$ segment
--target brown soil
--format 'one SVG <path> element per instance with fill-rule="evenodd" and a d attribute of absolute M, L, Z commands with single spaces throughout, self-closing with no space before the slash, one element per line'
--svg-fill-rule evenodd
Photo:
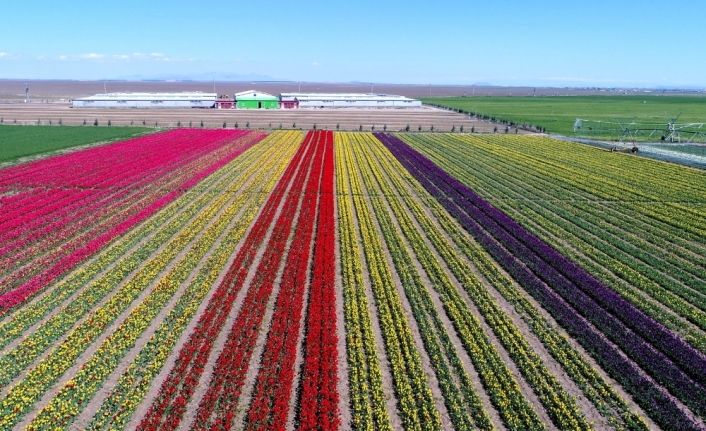
<path fill-rule="evenodd" d="M 241 290 L 238 294 L 226 321 L 220 332 L 212 352 L 201 376 L 196 390 L 178 429 L 184 430 L 189 429 L 195 417 L 200 401 L 206 392 L 218 358 L 229 335 L 233 322 L 241 312 L 243 302 L 258 268 L 259 263 L 266 249 L 275 226 L 273 222 L 267 231 L 250 268 Z M 250 393 L 259 368 L 260 357 L 264 346 L 264 338 L 268 331 L 274 300 L 279 290 L 281 274 L 284 270 L 282 265 L 278 271 L 271 298 L 267 306 L 260 333 L 252 356 L 237 413 L 235 424 L 241 423 L 247 411 L 247 404 L 242 403 L 242 399 L 250 399 Z M 273 220 L 277 219 L 281 213 L 284 203 L 283 199 L 274 216 Z M 257 221 L 265 206 L 264 202 L 252 222 Z M 242 241 L 232 255 L 234 259 L 243 244 Z M 188 330 L 183 338 L 185 343 L 192 330 Z M 156 395 L 159 387 L 155 387 L 150 390 Z M 181 349 L 181 345 L 173 351 L 177 353 Z M 285 196 L 292 184 L 290 183 L 286 189 Z M 166 376 L 165 372 L 164 378 L 160 378 L 159 386 Z M 170 362 L 170 369 L 174 362 Z M 194 327 L 197 320 L 195 318 Z"/>
<path fill-rule="evenodd" d="M 89 424 L 93 417 L 94 412 L 98 410 L 104 400 L 113 388 L 118 384 L 120 377 L 147 343 L 169 312 L 174 306 L 193 280 L 198 274 L 212 253 L 222 241 L 227 232 L 232 229 L 239 219 L 246 207 L 243 206 L 224 231 L 214 242 L 209 252 L 207 252 L 187 278 L 166 305 L 162 309 L 125 357 L 117 368 L 110 375 L 99 392 L 93 398 L 74 423 L 82 428 Z M 233 194 L 224 207 L 214 216 L 213 220 L 217 220 L 231 203 L 237 198 L 238 194 Z M 190 249 L 185 246 L 185 250 Z"/>
<path fill-rule="evenodd" d="M 442 429 L 449 430 L 453 429 L 450 421 L 450 417 L 443 400 L 444 399 L 435 373 L 431 365 L 431 361 L 425 349 L 416 321 L 413 316 L 412 310 L 403 287 L 385 240 L 381 239 L 383 250 L 388 267 L 392 275 L 393 283 L 397 290 L 397 294 L 400 299 L 414 342 L 417 351 L 421 359 L 422 367 L 427 378 L 429 386 L 435 401 L 435 406 L 440 415 L 442 423 Z M 364 189 L 365 196 L 364 196 L 372 216 L 374 227 L 379 237 L 384 238 L 370 199 L 370 192 L 363 181 L 361 176 L 361 182 Z M 362 170 L 358 163 L 364 164 L 367 162 L 361 158 L 356 161 L 356 168 Z M 373 193 L 378 194 L 377 188 Z"/>
<path fill-rule="evenodd" d="M 339 395 L 339 408 L 341 423 L 341 429 L 350 429 L 352 416 L 350 408 L 349 365 L 347 359 L 347 352 L 345 328 L 344 291 L 342 276 L 338 205 L 334 201 L 334 219 L 336 224 L 335 233 L 335 255 L 336 269 L 335 273 L 336 305 L 336 329 L 338 340 L 338 377 L 337 388 Z M 340 191 L 336 189 L 336 181 L 334 181 L 334 197 L 336 197 Z"/>
<path fill-rule="evenodd" d="M 275 278 L 275 282 L 266 309 L 254 350 L 250 362 L 247 375 L 237 409 L 237 415 L 234 421 L 235 428 L 239 428 L 244 425 L 250 403 L 253 396 L 253 391 L 260 368 L 262 355 L 266 344 L 277 299 L 281 286 L 282 278 L 286 264 L 296 228 L 295 223 L 291 230 Z M 272 230 L 284 207 L 286 198 L 293 186 L 294 179 L 301 169 L 305 169 L 306 173 L 303 185 L 305 185 L 308 178 L 311 173 L 310 169 L 313 161 L 313 157 L 308 160 L 303 160 L 295 173 L 277 212 L 273 219 Z M 297 196 L 298 202 L 294 216 L 294 220 L 298 223 L 303 201 L 303 190 Z M 299 332 L 297 355 L 298 360 L 301 361 L 301 341 L 302 327 Z M 293 413 L 289 411 L 287 427 L 289 430 L 293 421 Z M 269 237 L 260 247 L 263 253 L 269 244 Z M 297 393 L 297 381 L 296 376 L 291 392 Z M 306 319 L 306 309 L 302 310 L 302 319 Z M 309 290 L 305 289 L 305 299 Z M 256 262 L 260 261 L 259 257 Z"/>
<path fill-rule="evenodd" d="M 355 228 L 357 240 L 357 246 L 362 269 L 363 282 L 365 286 L 365 293 L 371 319 L 371 325 L 375 342 L 376 352 L 382 377 L 382 383 L 385 394 L 385 399 L 390 422 L 393 429 L 402 429 L 402 422 L 397 407 L 397 403 L 394 393 L 394 387 L 392 375 L 388 358 L 385 351 L 385 345 L 375 303 L 374 296 L 371 288 L 372 284 L 369 274 L 367 260 L 363 248 L 363 242 L 359 227 L 357 211 L 355 204 L 351 201 L 352 213 L 352 223 Z M 353 200 L 352 194 L 348 199 Z"/>
<path fill-rule="evenodd" d="M 411 131 L 418 131 L 420 125 L 423 132 L 429 132 L 433 125 L 435 131 L 449 132 L 455 125 L 456 132 L 463 126 L 465 132 L 470 132 L 473 126 L 477 132 L 491 133 L 496 125 L 470 118 L 466 115 L 430 107 L 399 109 L 368 109 L 348 108 L 322 109 L 310 108 L 265 110 L 221 109 L 115 109 L 71 108 L 67 102 L 54 104 L 0 104 L 0 116 L 6 124 L 36 125 L 39 119 L 46 126 L 51 119 L 53 125 L 57 125 L 60 118 L 63 125 L 82 125 L 85 119 L 88 128 L 97 119 L 100 126 L 106 126 L 109 119 L 112 126 L 142 126 L 144 120 L 146 127 L 155 127 L 155 121 L 159 127 L 177 127 L 180 121 L 182 127 L 200 127 L 201 120 L 207 128 L 222 128 L 224 121 L 228 128 L 234 128 L 236 121 L 240 128 L 275 129 L 300 129 L 322 129 L 335 130 L 338 124 L 341 131 L 357 131 L 362 126 L 364 131 L 371 131 L 372 127 L 377 131 L 397 131 L 402 131 L 409 125 Z"/>
<path fill-rule="evenodd" d="M 478 97 L 493 96 L 570 95 L 606 95 L 597 89 L 579 88 L 538 88 L 535 93 L 534 87 L 509 87 L 482 85 L 431 85 L 363 83 L 330 83 L 277 81 L 255 82 L 250 81 L 240 82 L 209 81 L 201 82 L 133 81 L 106 81 L 104 86 L 104 81 L 44 80 L 31 81 L 21 80 L 0 80 L 0 103 L 25 103 L 25 83 L 29 83 L 31 103 L 56 102 L 62 98 L 67 99 L 108 92 L 172 92 L 193 91 L 212 92 L 231 95 L 235 93 L 254 89 L 276 95 L 283 92 L 330 92 L 395 94 L 412 97 L 459 96 Z"/>
<path fill-rule="evenodd" d="M 108 265 L 108 266 L 89 280 L 84 287 L 74 293 L 51 311 L 38 322 L 25 330 L 22 334 L 31 334 L 42 324 L 49 320 L 58 313 L 67 305 L 76 299 L 93 281 L 98 279 L 117 265 L 122 260 L 120 259 Z M 125 253 L 126 257 L 152 238 L 159 230 L 158 228 L 143 238 Z M 140 265 L 124 277 L 120 284 L 116 285 L 113 291 L 116 291 L 121 287 L 129 280 L 144 266 Z M 223 186 L 222 179 L 205 190 L 197 196 L 194 196 L 192 200 L 197 200 L 207 192 Z M 144 261 L 147 262 L 155 256 L 163 251 L 168 243 L 174 236 L 169 238 Z M 52 286 L 50 286 L 26 304 L 29 305 L 38 301 L 49 293 Z M 19 336 L 3 350 L 5 351 L 14 347 L 22 341 Z M 177 217 L 184 212 L 186 207 L 176 212 L 173 216 L 166 220 L 165 224 Z M 97 259 L 100 255 L 96 254 L 80 266 L 83 267 Z M 22 313 L 26 306 L 23 307 L 4 317 L 14 316 L 18 313 Z M 104 299 L 97 303 L 96 307 L 103 305 L 111 296 L 106 296 Z M 148 219 L 133 227 L 133 231 L 140 228 Z M 197 212 L 190 220 L 194 219 L 199 216 Z M 215 195 L 208 203 L 209 204 L 215 199 Z"/>

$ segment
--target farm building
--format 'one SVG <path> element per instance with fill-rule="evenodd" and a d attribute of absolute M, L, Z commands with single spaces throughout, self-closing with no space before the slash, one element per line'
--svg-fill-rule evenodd
<path fill-rule="evenodd" d="M 228 95 L 220 95 L 216 101 L 215 102 L 215 108 L 218 109 L 230 109 L 235 108 L 235 100 L 230 98 Z"/>
<path fill-rule="evenodd" d="M 277 109 L 279 106 L 279 99 L 275 96 L 254 90 L 247 91 L 235 94 L 236 108 L 239 109 Z"/>
<path fill-rule="evenodd" d="M 327 107 L 338 108 L 348 107 L 371 108 L 402 108 L 421 107 L 421 101 L 397 95 L 352 93 L 282 93 L 280 96 L 280 103 L 283 108 L 307 107 L 316 108 L 323 108 Z"/>
<path fill-rule="evenodd" d="M 75 108 L 213 108 L 217 97 L 217 93 L 187 92 L 180 93 L 117 93 L 97 94 L 89 97 L 73 99 L 71 104 Z"/>

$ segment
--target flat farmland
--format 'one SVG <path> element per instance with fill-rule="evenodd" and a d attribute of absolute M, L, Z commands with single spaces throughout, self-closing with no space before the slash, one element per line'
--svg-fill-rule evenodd
<path fill-rule="evenodd" d="M 534 97 L 427 97 L 421 99 L 426 103 L 472 112 L 494 118 L 498 121 L 502 119 L 520 124 L 529 124 L 546 128 L 547 132 L 573 136 L 573 125 L 577 118 L 615 123 L 618 135 L 614 139 L 620 136 L 621 127 L 615 121 L 628 125 L 633 121 L 639 124 L 648 124 L 665 128 L 670 119 L 678 117 L 678 124 L 706 123 L 706 97 L 702 95 L 663 95 L 656 92 L 644 94 L 608 95 L 585 95 Z"/>
<path fill-rule="evenodd" d="M 164 131 L 0 169 L 0 429 L 466 430 L 706 430 L 706 229 L 706 175 L 702 171 L 538 136 L 496 134 L 367 132 L 233 129 L 183 128 Z"/>
<path fill-rule="evenodd" d="M 15 161 L 24 157 L 34 156 L 44 153 L 63 150 L 68 148 L 95 144 L 101 142 L 107 142 L 124 139 L 141 134 L 149 133 L 154 130 L 140 127 L 111 129 L 105 128 L 64 128 L 53 130 L 48 135 L 46 130 L 41 128 L 17 127 L 0 127 L 0 163 Z"/>
<path fill-rule="evenodd" d="M 437 131 L 451 131 L 453 127 L 457 132 L 463 126 L 465 131 L 469 131 L 474 127 L 476 131 L 493 132 L 494 125 L 469 118 L 462 114 L 434 108 L 404 109 L 303 109 L 282 110 L 188 109 L 106 109 L 70 108 L 68 104 L 0 104 L 0 118 L 7 124 L 35 125 L 39 123 L 46 125 L 51 120 L 54 126 L 61 120 L 64 125 L 83 125 L 92 126 L 97 119 L 99 126 L 106 126 L 110 120 L 112 126 L 155 127 L 155 123 L 162 127 L 200 127 L 202 121 L 205 128 L 222 128 L 224 123 L 231 129 L 237 126 L 241 128 L 275 129 L 302 129 L 306 130 L 314 128 L 333 130 L 338 126 L 340 130 L 359 130 L 362 125 L 363 131 L 379 130 L 402 131 L 408 126 L 414 131 L 429 131 L 432 127 Z"/>

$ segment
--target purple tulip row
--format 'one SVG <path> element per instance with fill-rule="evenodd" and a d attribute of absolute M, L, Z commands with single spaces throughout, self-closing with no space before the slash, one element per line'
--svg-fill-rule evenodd
<path fill-rule="evenodd" d="M 501 212 L 398 138 L 386 134 L 374 134 L 443 206 L 463 225 L 510 274 L 548 310 L 560 324 L 586 348 L 612 376 L 631 392 L 643 409 L 663 428 L 678 430 L 705 429 L 680 408 L 676 400 L 657 384 L 654 379 L 701 416 L 706 415 L 706 390 L 702 383 L 702 374 L 695 380 L 689 377 L 699 374 L 703 369 L 703 357 L 668 330 L 640 311 Z M 672 358 L 679 351 L 681 368 L 665 355 L 664 350 L 669 348 Z M 625 324 L 626 320 L 639 329 L 632 329 Z M 630 359 L 620 352 L 616 345 L 620 347 Z M 643 369 L 655 379 L 645 376 Z M 623 321 L 610 312 L 621 315 Z M 660 342 L 652 339 L 666 338 Z"/>

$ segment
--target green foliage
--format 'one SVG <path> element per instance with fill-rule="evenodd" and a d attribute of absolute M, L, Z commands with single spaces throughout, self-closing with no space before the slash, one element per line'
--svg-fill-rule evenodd
<path fill-rule="evenodd" d="M 491 119 L 512 126 L 534 124 L 539 130 L 566 135 L 573 135 L 573 124 L 577 118 L 607 121 L 626 120 L 666 125 L 669 118 L 682 114 L 678 122 L 706 122 L 706 97 L 696 96 L 659 96 L 655 95 L 633 96 L 606 96 L 573 96 L 529 97 L 457 97 L 423 98 L 423 102 L 461 110 L 484 119 Z"/>
<path fill-rule="evenodd" d="M 104 127 L 92 128 L 68 127 L 35 127 L 13 126 L 0 126 L 0 163 L 22 157 L 29 156 L 94 142 L 118 140 L 129 138 L 148 131 L 141 128 L 119 127 L 109 129 Z"/>

